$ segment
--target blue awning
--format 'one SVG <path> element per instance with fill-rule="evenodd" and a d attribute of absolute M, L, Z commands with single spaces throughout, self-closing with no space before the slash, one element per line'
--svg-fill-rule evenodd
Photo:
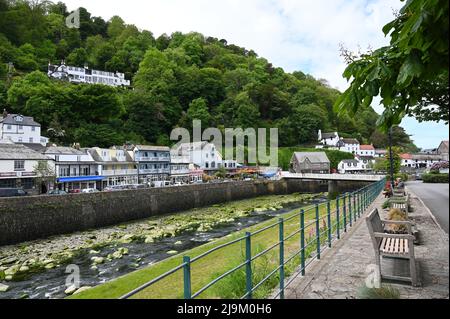
<path fill-rule="evenodd" d="M 63 183 L 70 182 L 74 182 L 93 181 L 100 181 L 104 179 L 104 177 L 102 176 L 81 176 L 77 177 L 69 177 L 57 178 L 58 182 Z"/>
<path fill-rule="evenodd" d="M 273 177 L 277 175 L 277 172 L 265 172 L 267 173 L 263 173 L 262 176 L 269 178 Z"/>

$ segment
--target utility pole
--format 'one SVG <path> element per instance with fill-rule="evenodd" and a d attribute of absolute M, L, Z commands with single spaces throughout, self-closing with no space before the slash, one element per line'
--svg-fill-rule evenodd
<path fill-rule="evenodd" d="M 388 134 L 389 144 L 390 163 L 390 175 L 391 189 L 393 189 L 394 185 L 394 161 L 393 157 L 392 140 L 392 127 L 390 127 L 389 130 Z"/>

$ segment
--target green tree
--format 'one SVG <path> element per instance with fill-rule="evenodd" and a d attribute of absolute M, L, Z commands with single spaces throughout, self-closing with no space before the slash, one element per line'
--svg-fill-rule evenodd
<path fill-rule="evenodd" d="M 343 75 L 348 80 L 352 79 L 349 89 L 336 101 L 336 109 L 355 113 L 362 107 L 367 107 L 375 96 L 381 95 L 385 110 L 378 122 L 385 131 L 391 126 L 400 124 L 402 118 L 406 115 L 412 116 L 421 121 L 445 121 L 448 125 L 448 50 L 449 20 L 448 15 L 449 3 L 445 0 L 408 0 L 393 21 L 386 25 L 383 29 L 385 35 L 390 34 L 391 41 L 389 45 L 363 55 L 356 57 L 347 51 L 343 52 L 349 64 Z"/>
<path fill-rule="evenodd" d="M 207 102 L 205 99 L 201 98 L 192 101 L 189 106 L 187 113 L 187 118 L 189 122 L 188 125 L 191 125 L 193 120 L 198 120 L 202 121 L 202 126 L 207 126 L 210 122 L 211 116 L 208 109 Z"/>

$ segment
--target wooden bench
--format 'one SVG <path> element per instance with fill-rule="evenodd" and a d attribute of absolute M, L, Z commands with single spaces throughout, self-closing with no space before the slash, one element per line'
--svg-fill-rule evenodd
<path fill-rule="evenodd" d="M 414 242 L 415 238 L 412 234 L 412 224 L 407 221 L 391 221 L 381 220 L 378 209 L 375 209 L 366 217 L 366 221 L 374 248 L 375 252 L 376 262 L 381 278 L 381 279 L 405 281 L 410 282 L 414 286 L 418 286 L 418 281 L 417 277 L 416 264 L 414 252 Z M 391 275 L 383 275 L 381 268 L 381 258 L 390 258 L 405 259 L 409 260 L 410 277 L 406 277 Z M 386 233 L 385 226 L 390 224 L 405 225 L 408 230 L 408 234 L 392 234 Z"/>
<path fill-rule="evenodd" d="M 405 196 L 400 196 L 402 197 L 397 196 L 391 197 L 389 200 L 389 207 L 392 208 L 397 208 L 407 213 L 410 211 L 410 199 L 409 195 Z"/>

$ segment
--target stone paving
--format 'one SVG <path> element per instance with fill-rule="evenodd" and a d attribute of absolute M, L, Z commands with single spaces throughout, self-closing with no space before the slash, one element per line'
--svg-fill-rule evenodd
<path fill-rule="evenodd" d="M 385 199 L 380 195 L 359 221 L 343 236 L 341 240 L 334 243 L 333 248 L 325 251 L 320 261 L 315 261 L 306 269 L 306 276 L 299 275 L 288 287 L 285 294 L 286 299 L 358 299 L 358 290 L 365 286 L 365 282 L 368 275 L 367 266 L 375 264 L 375 254 L 365 220 L 365 216 L 373 209 L 377 207 L 383 219 L 386 213 L 381 207 Z M 430 212 L 412 192 L 408 191 L 411 195 L 411 201 L 415 212 L 408 214 L 416 224 L 419 234 L 419 245 L 414 246 L 422 287 L 414 287 L 410 285 L 391 282 L 387 284 L 399 290 L 401 299 L 449 299 L 449 250 L 448 235 L 438 226 Z M 383 263 L 383 273 L 392 271 L 386 263 L 392 263 L 393 259 Z"/>

